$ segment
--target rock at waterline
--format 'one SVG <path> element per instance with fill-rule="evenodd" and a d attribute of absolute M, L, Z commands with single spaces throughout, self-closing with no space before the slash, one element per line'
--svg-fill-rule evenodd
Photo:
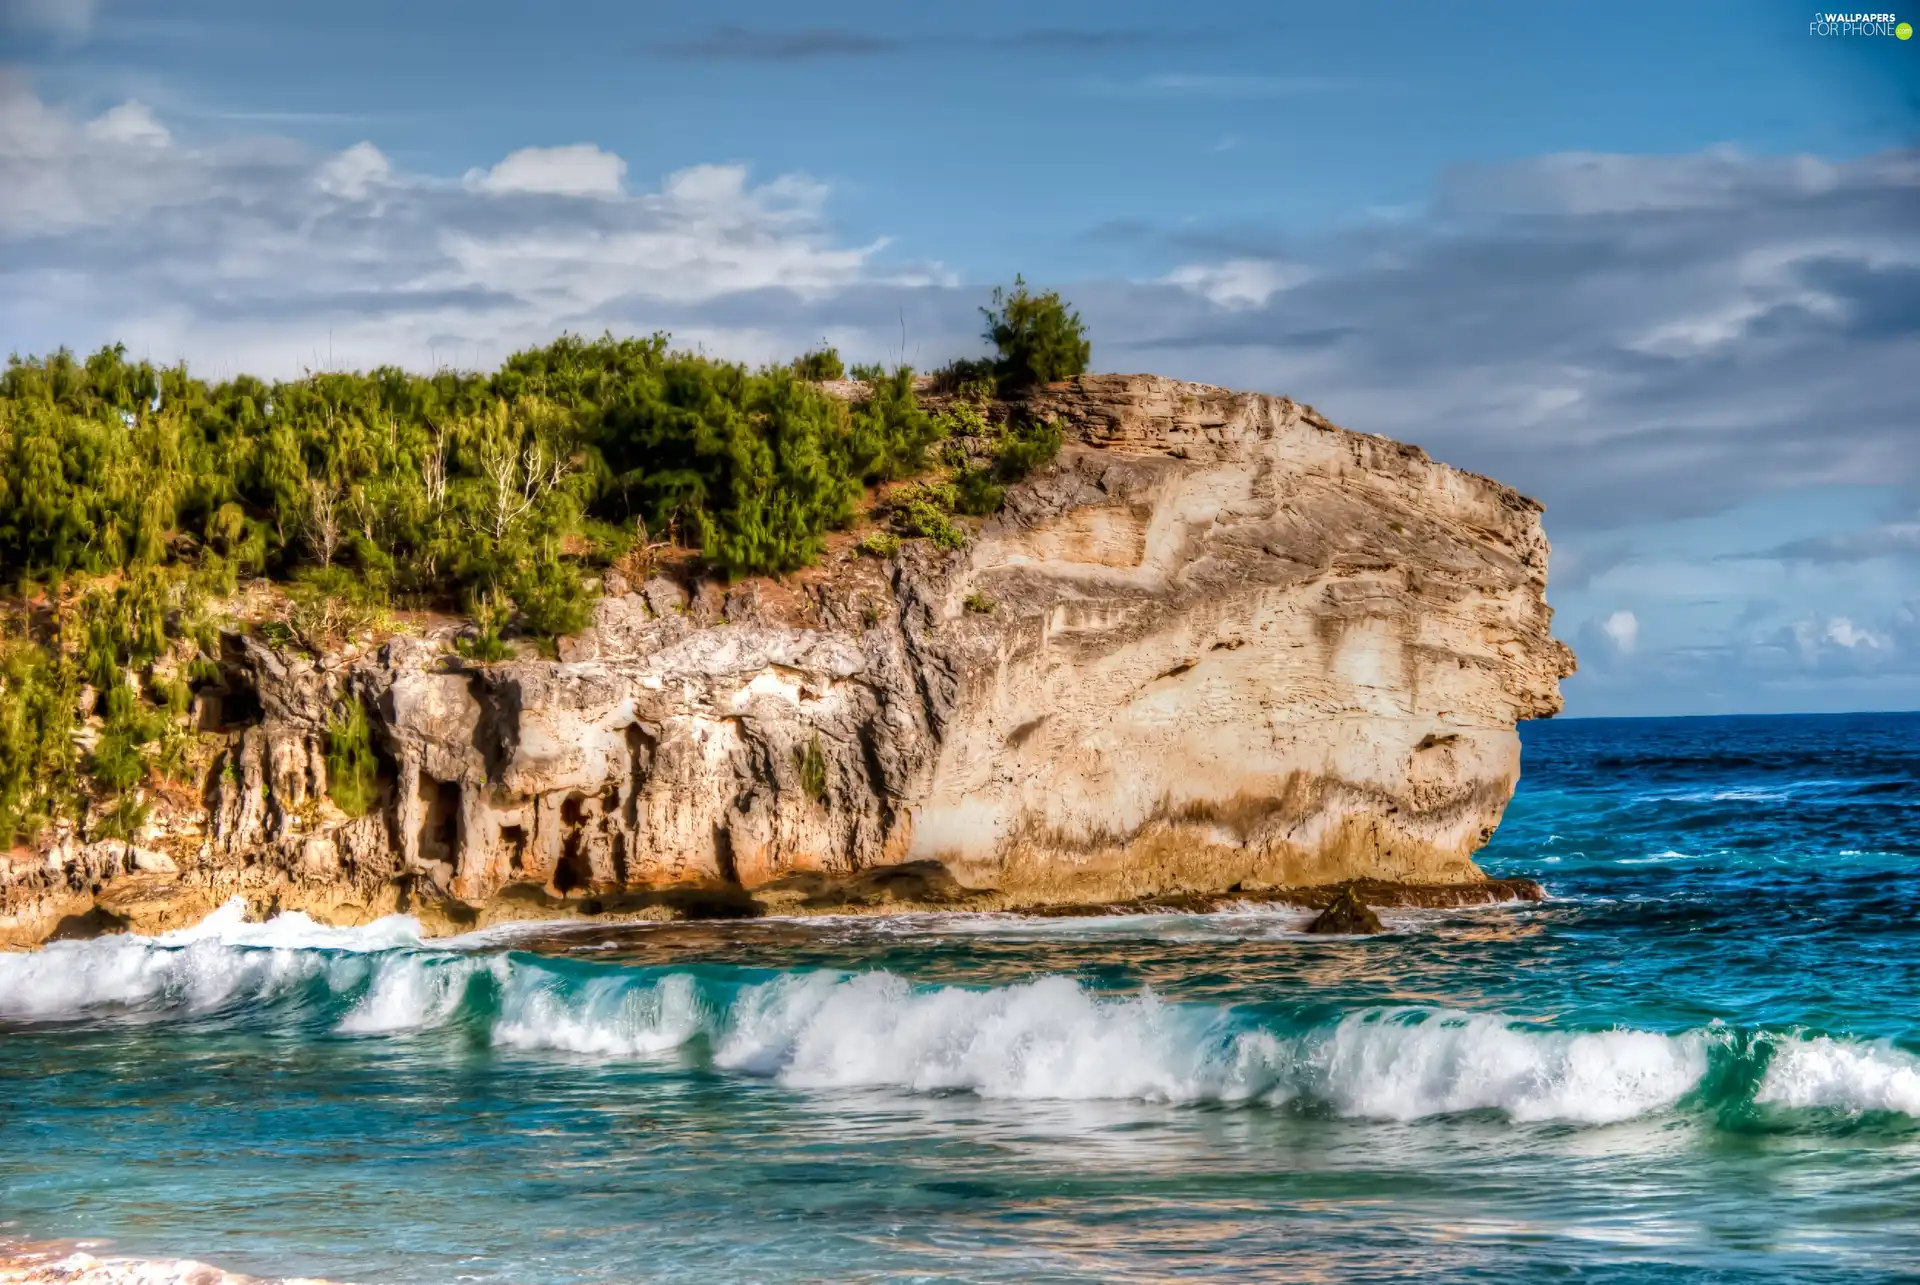
<path fill-rule="evenodd" d="M 1383 925 L 1377 914 L 1356 896 L 1351 886 L 1343 889 L 1333 902 L 1310 923 L 1306 931 L 1310 933 L 1332 935 L 1361 935 L 1376 934 L 1383 931 Z"/>

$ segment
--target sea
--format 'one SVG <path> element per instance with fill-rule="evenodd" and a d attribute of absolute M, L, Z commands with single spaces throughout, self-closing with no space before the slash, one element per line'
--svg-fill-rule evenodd
<path fill-rule="evenodd" d="M 1525 725 L 1523 782 L 1481 864 L 1546 885 L 1545 903 L 1386 913 L 1382 935 L 1313 938 L 1296 909 L 1062 919 L 918 916 L 503 930 L 429 941 L 405 918 L 338 930 L 292 915 L 250 925 L 235 906 L 163 938 L 113 937 L 0 956 L 0 1239 L 88 1241 L 97 1255 L 201 1259 L 238 1272 L 356 1282 L 575 1282 L 1920 1281 L 1920 714 L 1556 721 Z"/>

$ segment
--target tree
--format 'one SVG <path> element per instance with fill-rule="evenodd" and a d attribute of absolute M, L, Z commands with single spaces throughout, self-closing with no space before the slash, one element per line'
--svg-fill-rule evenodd
<path fill-rule="evenodd" d="M 1002 390 L 1018 390 L 1085 373 L 1092 351 L 1079 313 L 1070 310 L 1056 291 L 1033 294 L 1019 275 L 1011 291 L 995 288 L 991 308 L 980 309 L 986 321 L 984 337 L 994 345 L 999 355 L 995 365 L 995 376 Z"/>

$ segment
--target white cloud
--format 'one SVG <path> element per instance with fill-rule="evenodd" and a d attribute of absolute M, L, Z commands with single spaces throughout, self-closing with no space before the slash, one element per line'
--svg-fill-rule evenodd
<path fill-rule="evenodd" d="M 1889 641 L 1886 636 L 1855 625 L 1848 617 L 1838 616 L 1828 620 L 1824 635 L 1826 640 L 1849 650 L 1863 648 L 1878 650 L 1888 647 Z"/>
<path fill-rule="evenodd" d="M 128 100 L 87 123 L 83 130 L 87 137 L 103 143 L 167 148 L 172 142 L 171 134 L 157 119 L 149 107 L 136 100 Z"/>
<path fill-rule="evenodd" d="M 1613 611 L 1601 624 L 1601 630 L 1620 653 L 1632 653 L 1637 647 L 1640 627 L 1636 615 L 1630 610 Z"/>
<path fill-rule="evenodd" d="M 1307 271 L 1298 265 L 1265 259 L 1235 258 L 1215 264 L 1189 264 L 1176 269 L 1165 278 L 1168 283 L 1185 288 L 1220 306 L 1232 309 L 1263 307 L 1277 293 L 1295 286 L 1307 278 Z"/>
<path fill-rule="evenodd" d="M 368 199 L 376 189 L 393 181 L 394 175 L 390 160 L 370 142 L 362 141 L 351 146 L 320 164 L 315 175 L 315 184 L 325 193 L 348 201 L 363 201 Z"/>
<path fill-rule="evenodd" d="M 523 149 L 459 182 L 406 171 L 369 142 L 321 155 L 283 139 L 241 139 L 201 146 L 176 140 L 146 106 L 130 102 L 88 121 L 44 104 L 17 77 L 0 83 L 0 346 L 26 353 L 125 341 L 133 352 L 167 361 L 184 356 L 211 373 L 289 374 L 306 365 L 491 364 L 510 351 L 561 332 L 673 330 L 681 340 L 734 356 L 760 360 L 796 351 L 822 332 L 812 321 L 788 329 L 766 316 L 703 320 L 697 309 L 743 293 L 770 292 L 797 299 L 946 280 L 930 267 L 882 268 L 875 258 L 882 243 L 848 244 L 836 236 L 826 217 L 827 187 L 797 174 L 756 182 L 742 166 L 697 166 L 665 177 L 655 190 L 627 189 L 623 159 L 591 145 Z"/>
<path fill-rule="evenodd" d="M 621 196 L 627 167 L 623 159 L 590 143 L 551 147 L 528 147 L 513 152 L 489 170 L 470 170 L 465 181 L 477 190 L 497 194 L 535 194 L 614 197 Z"/>

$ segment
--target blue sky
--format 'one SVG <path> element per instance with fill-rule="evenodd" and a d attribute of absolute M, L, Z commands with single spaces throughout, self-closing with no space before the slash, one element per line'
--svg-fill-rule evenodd
<path fill-rule="evenodd" d="M 1087 315 L 1101 369 L 1137 369 L 1290 394 L 1349 426 L 1417 441 L 1440 458 L 1507 479 L 1547 503 L 1558 628 L 1580 653 L 1569 713 L 1626 714 L 1920 707 L 1920 40 L 1809 35 L 1806 5 L 1024 4 L 325 4 L 0 0 L 0 343 L 20 353 L 113 341 L 214 374 L 326 365 L 484 363 L 562 330 L 669 331 L 712 352 L 762 361 L 828 336 L 851 355 L 931 364 L 978 349 L 976 305 L 1014 272 L 1063 289 Z"/>

